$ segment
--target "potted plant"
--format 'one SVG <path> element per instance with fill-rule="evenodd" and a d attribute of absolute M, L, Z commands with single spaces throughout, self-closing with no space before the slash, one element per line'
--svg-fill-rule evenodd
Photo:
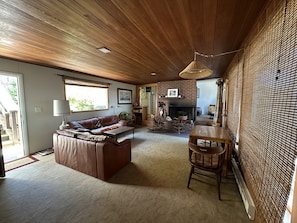
<path fill-rule="evenodd" d="M 119 119 L 120 119 L 119 123 L 123 126 L 124 126 L 128 125 L 131 120 L 130 114 L 127 112 L 121 112 L 119 115 Z"/>

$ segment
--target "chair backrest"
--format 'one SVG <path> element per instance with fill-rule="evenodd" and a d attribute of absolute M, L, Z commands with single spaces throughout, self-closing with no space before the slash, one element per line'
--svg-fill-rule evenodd
<path fill-rule="evenodd" d="M 221 170 L 225 159 L 225 152 L 226 150 L 220 146 L 216 147 L 206 147 L 197 145 L 193 143 L 189 142 L 188 144 L 189 148 L 189 159 L 190 163 L 196 167 L 206 170 L 214 171 L 218 171 Z"/>

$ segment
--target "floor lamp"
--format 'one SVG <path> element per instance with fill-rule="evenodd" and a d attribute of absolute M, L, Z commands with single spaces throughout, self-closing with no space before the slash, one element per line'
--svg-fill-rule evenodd
<path fill-rule="evenodd" d="M 65 129 L 68 125 L 66 124 L 65 117 L 66 116 L 70 115 L 70 110 L 69 101 L 67 100 L 53 100 L 53 115 L 56 116 L 62 116 L 62 123 L 59 127 L 60 131 L 61 130 Z"/>

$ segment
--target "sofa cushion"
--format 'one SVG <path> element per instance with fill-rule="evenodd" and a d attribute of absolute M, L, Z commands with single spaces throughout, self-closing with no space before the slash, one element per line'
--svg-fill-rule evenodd
<path fill-rule="evenodd" d="M 112 125 L 118 123 L 119 121 L 119 117 L 116 115 L 113 115 L 109 116 L 101 117 L 97 118 L 101 121 L 100 122 L 103 127 L 106 126 Z"/>
<path fill-rule="evenodd" d="M 75 121 L 71 121 L 68 123 L 70 126 L 70 128 L 76 129 L 82 132 L 89 131 L 93 129 L 100 128 L 101 126 L 100 120 L 97 118 L 88 118 L 90 119 L 86 119 Z"/>
<path fill-rule="evenodd" d="M 76 138 L 78 133 L 75 129 L 66 129 L 62 130 L 56 130 L 56 131 L 58 134 L 74 138 Z"/>
<path fill-rule="evenodd" d="M 98 118 L 91 118 L 89 119 L 81 120 L 77 121 L 79 124 L 86 128 L 91 130 L 94 129 L 101 127 L 101 126 L 100 122 Z"/>
<path fill-rule="evenodd" d="M 89 133 L 79 133 L 81 134 L 77 134 L 77 138 L 80 139 L 90 141 L 96 142 L 100 142 L 104 141 L 107 137 L 108 136 L 102 135 L 93 135 Z"/>
<path fill-rule="evenodd" d="M 90 132 L 90 129 L 84 128 L 77 128 L 76 131 L 81 132 Z"/>
<path fill-rule="evenodd" d="M 85 128 L 76 121 L 71 121 L 69 122 L 68 123 L 70 128 L 74 129 L 83 128 Z"/>

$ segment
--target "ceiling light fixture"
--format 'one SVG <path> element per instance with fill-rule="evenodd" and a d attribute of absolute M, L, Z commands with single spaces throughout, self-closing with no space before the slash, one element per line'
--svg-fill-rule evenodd
<path fill-rule="evenodd" d="M 151 72 L 151 76 L 156 76 L 156 72 Z"/>
<path fill-rule="evenodd" d="M 214 55 L 210 55 L 202 54 L 198 52 L 194 52 L 194 61 L 193 61 L 182 71 L 179 74 L 180 77 L 186 79 L 200 79 L 205 78 L 209 76 L 214 72 L 206 66 L 200 62 L 196 60 L 196 55 L 198 55 L 207 58 L 212 58 L 220 56 L 222 56 L 233 53 L 243 50 L 244 49 L 237 49 L 239 50 L 235 50 L 218 54 Z"/>
<path fill-rule="evenodd" d="M 102 48 L 98 48 L 98 50 L 106 54 L 111 52 L 108 48 L 104 47 L 100 47 Z"/>
<path fill-rule="evenodd" d="M 180 77 L 186 79 L 200 79 L 205 78 L 209 76 L 214 72 L 200 62 L 196 60 L 196 52 L 194 52 L 194 61 L 193 61 L 182 71 L 179 74 Z"/>

